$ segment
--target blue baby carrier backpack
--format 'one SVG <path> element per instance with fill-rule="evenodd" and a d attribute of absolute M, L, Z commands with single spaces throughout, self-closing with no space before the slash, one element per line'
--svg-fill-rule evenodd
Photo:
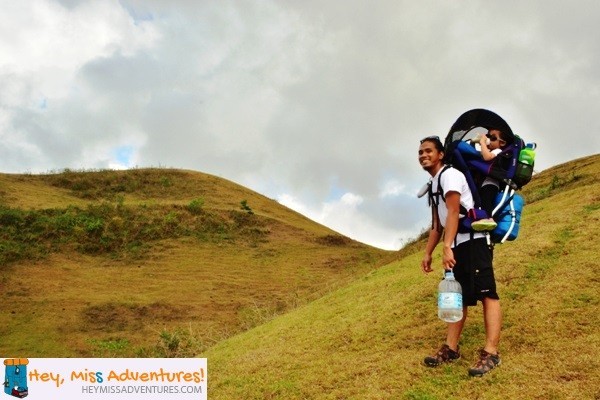
<path fill-rule="evenodd" d="M 533 173 L 533 158 L 522 157 L 525 152 L 531 152 L 536 147 L 535 143 L 525 145 L 524 141 L 518 136 L 514 134 L 507 122 L 494 112 L 484 109 L 473 109 L 462 114 L 452 126 L 445 139 L 445 163 L 450 165 L 459 170 L 464 174 L 474 199 L 474 209 L 468 210 L 459 225 L 459 232 L 471 231 L 470 226 L 472 222 L 484 218 L 494 218 L 497 225 L 490 235 L 492 243 L 502 243 L 516 239 L 518 235 L 522 210 L 524 206 L 524 200 L 516 191 L 520 189 L 530 181 Z M 492 129 L 501 131 L 504 136 L 512 138 L 512 142 L 508 145 L 491 161 L 484 160 L 472 140 L 478 136 L 487 134 Z M 495 179 L 499 184 L 500 189 L 495 202 L 495 207 L 489 216 L 481 207 L 481 198 L 479 194 L 480 183 L 487 177 Z"/>

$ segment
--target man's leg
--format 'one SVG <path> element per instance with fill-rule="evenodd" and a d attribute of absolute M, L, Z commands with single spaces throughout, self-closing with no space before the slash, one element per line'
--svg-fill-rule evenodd
<path fill-rule="evenodd" d="M 447 336 L 446 343 L 453 351 L 457 351 L 458 347 L 458 343 L 466 320 L 468 311 L 468 307 L 464 306 L 463 309 L 463 317 L 460 321 L 453 323 L 449 323 L 447 329 Z"/>
<path fill-rule="evenodd" d="M 491 354 L 497 354 L 500 337 L 502 321 L 501 309 L 499 300 L 485 297 L 483 300 L 483 308 L 486 338 L 486 343 L 484 349 L 487 352 Z"/>
<path fill-rule="evenodd" d="M 500 337 L 501 325 L 501 312 L 499 299 L 483 298 L 483 307 L 486 336 L 486 345 L 480 352 L 479 360 L 468 371 L 470 376 L 482 376 L 501 364 L 500 357 L 498 353 L 498 346 Z"/>
<path fill-rule="evenodd" d="M 447 327 L 447 336 L 446 343 L 439 349 L 437 353 L 431 356 L 425 357 L 424 364 L 430 367 L 435 367 L 443 363 L 455 361 L 460 358 L 458 343 L 467 315 L 467 307 L 463 307 L 463 317 L 460 321 L 453 323 L 449 323 Z"/>

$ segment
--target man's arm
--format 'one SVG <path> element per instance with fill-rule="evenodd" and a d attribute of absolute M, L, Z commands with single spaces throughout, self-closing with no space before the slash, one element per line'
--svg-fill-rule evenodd
<path fill-rule="evenodd" d="M 424 273 L 428 273 L 432 271 L 431 262 L 432 264 L 432 254 L 436 246 L 439 242 L 441 237 L 441 233 L 435 225 L 429 232 L 429 235 L 423 259 L 421 263 L 421 268 Z"/>
<path fill-rule="evenodd" d="M 445 201 L 448 212 L 445 227 L 443 254 L 442 262 L 444 269 L 448 270 L 454 267 L 456 263 L 451 246 L 454 241 L 458 231 L 458 227 L 460 208 L 460 192 L 450 191 L 445 195 Z"/>

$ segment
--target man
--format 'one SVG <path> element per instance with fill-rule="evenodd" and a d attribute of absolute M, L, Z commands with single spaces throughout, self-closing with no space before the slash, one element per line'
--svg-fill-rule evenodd
<path fill-rule="evenodd" d="M 446 342 L 435 355 L 424 358 L 426 366 L 434 367 L 460 358 L 459 340 L 467 316 L 468 306 L 475 306 L 478 300 L 483 303 L 483 309 L 486 340 L 484 348 L 480 350 L 479 360 L 469 370 L 470 376 L 482 376 L 500 364 L 498 349 L 501 327 L 501 310 L 496 288 L 492 265 L 492 255 L 484 233 L 474 232 L 459 233 L 460 210 L 470 210 L 474 205 L 472 196 L 464 175 L 459 171 L 449 166 L 444 166 L 444 148 L 438 136 L 432 136 L 421 140 L 418 155 L 419 162 L 424 170 L 431 174 L 432 211 L 433 221 L 421 266 L 424 273 L 432 272 L 432 254 L 443 235 L 442 265 L 445 270 L 452 269 L 463 290 L 463 319 L 454 323 L 448 323 L 447 329 Z"/>

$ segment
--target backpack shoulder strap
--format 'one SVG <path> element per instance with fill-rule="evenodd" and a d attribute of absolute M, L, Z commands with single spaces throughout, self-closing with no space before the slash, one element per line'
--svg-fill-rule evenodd
<path fill-rule="evenodd" d="M 441 178 L 444 172 L 449 169 L 452 168 L 452 164 L 446 164 L 441 171 L 438 176 L 437 188 L 436 192 L 433 192 L 431 181 L 430 183 L 429 194 L 430 192 L 429 199 L 430 205 L 439 206 L 440 198 L 445 202 L 445 197 L 443 188 L 441 184 Z M 463 216 L 468 214 L 468 211 L 461 203 L 460 208 L 460 212 Z"/>
<path fill-rule="evenodd" d="M 428 196 L 430 205 L 435 205 L 436 207 L 439 203 L 439 198 L 440 196 L 445 203 L 445 198 L 442 187 L 441 182 L 441 178 L 444 172 L 452 166 L 447 164 L 442 167 L 442 171 L 438 174 L 437 183 L 437 188 L 435 192 L 433 192 L 433 181 L 429 182 Z"/>
<path fill-rule="evenodd" d="M 439 219 L 439 215 L 437 211 L 440 201 L 440 196 L 445 203 L 445 198 L 441 184 L 441 176 L 447 169 L 451 167 L 448 163 L 442 167 L 442 171 L 438 174 L 438 178 L 437 187 L 435 192 L 433 192 L 433 181 L 429 181 L 428 196 L 428 201 L 432 211 L 432 230 L 435 229 L 439 232 L 443 230 Z"/>

